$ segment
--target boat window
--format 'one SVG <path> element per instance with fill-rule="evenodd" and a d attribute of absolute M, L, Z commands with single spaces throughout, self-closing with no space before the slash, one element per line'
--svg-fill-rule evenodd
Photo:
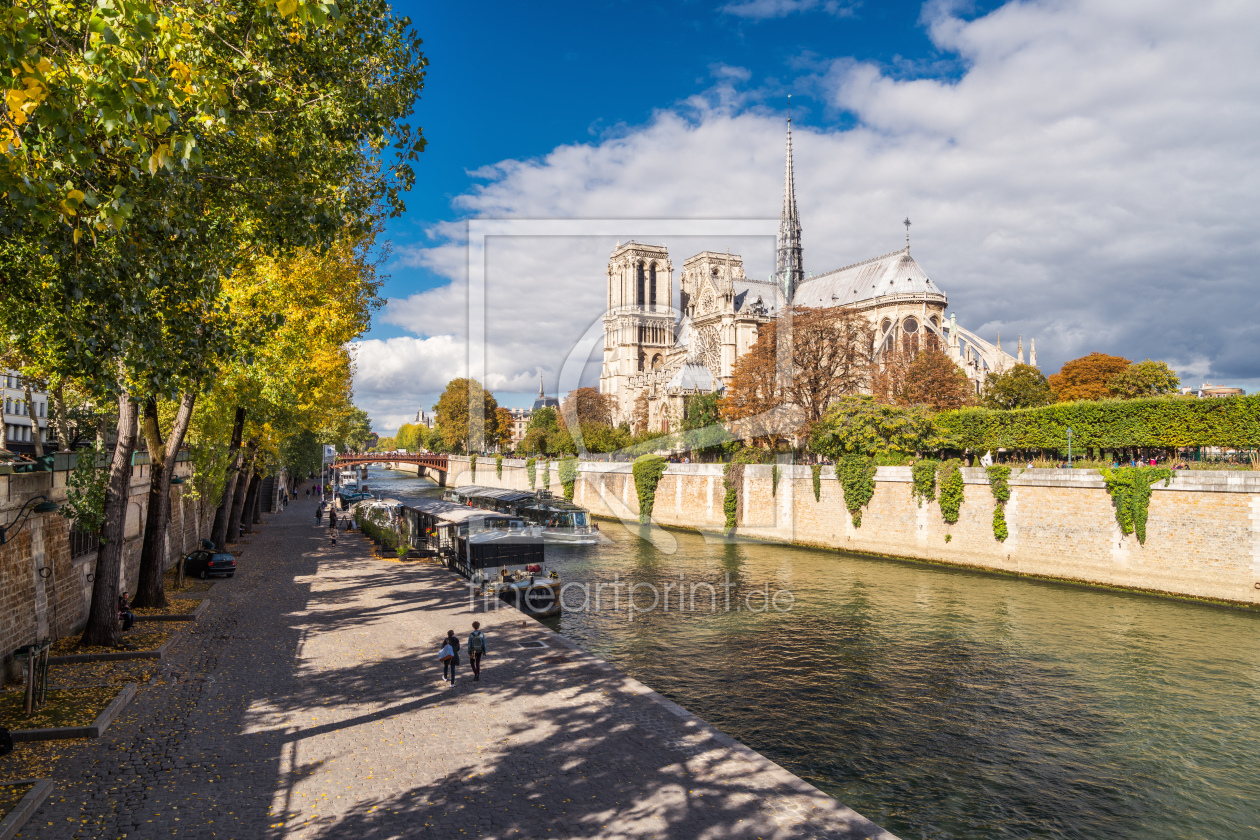
<path fill-rule="evenodd" d="M 587 515 L 585 511 L 574 512 L 574 520 L 577 527 L 584 527 L 588 525 L 587 519 Z"/>

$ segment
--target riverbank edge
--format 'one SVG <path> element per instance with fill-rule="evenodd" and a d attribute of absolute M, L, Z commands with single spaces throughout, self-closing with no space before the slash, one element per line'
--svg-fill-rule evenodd
<path fill-rule="evenodd" d="M 530 619 L 563 647 L 588 660 L 595 666 L 622 680 L 634 693 L 647 699 L 689 724 L 723 747 L 738 753 L 752 763 L 761 764 L 766 772 L 797 794 L 808 797 L 818 802 L 818 806 L 836 810 L 841 818 L 861 825 L 862 836 L 868 840 L 901 840 L 897 836 L 831 795 L 813 785 L 717 727 L 628 674 L 616 665 L 584 648 L 563 634 L 549 627 L 539 619 L 518 610 L 523 617 Z"/>
<path fill-rule="evenodd" d="M 895 554 L 853 549 L 840 549 L 823 543 L 800 540 L 787 541 L 754 535 L 742 534 L 737 529 L 732 537 L 728 537 L 723 530 L 670 524 L 661 524 L 653 521 L 650 525 L 668 531 L 696 533 L 706 536 L 718 536 L 723 539 L 771 545 L 783 545 L 836 554 L 843 554 L 873 559 L 888 560 L 905 564 L 928 566 L 990 576 L 1019 579 L 1108 592 L 1115 594 L 1137 595 L 1251 613 L 1260 615 L 1260 604 L 1184 594 L 1160 590 L 1101 583 L 1082 579 L 1000 569 L 974 564 L 910 557 Z M 600 514 L 590 514 L 596 519 L 620 523 L 621 519 Z"/>

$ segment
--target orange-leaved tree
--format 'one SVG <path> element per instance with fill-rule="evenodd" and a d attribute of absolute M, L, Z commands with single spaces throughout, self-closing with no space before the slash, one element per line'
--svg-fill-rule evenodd
<path fill-rule="evenodd" d="M 1058 401 L 1105 399 L 1114 395 L 1109 383 L 1113 377 L 1125 371 L 1131 363 L 1127 358 L 1094 352 L 1086 356 L 1065 363 L 1059 372 L 1048 377 L 1049 384 Z"/>

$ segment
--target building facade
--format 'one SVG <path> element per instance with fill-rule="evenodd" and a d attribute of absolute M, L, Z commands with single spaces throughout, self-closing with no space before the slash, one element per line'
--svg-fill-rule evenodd
<path fill-rule="evenodd" d="M 16 371 L 4 370 L 0 374 L 0 390 L 3 394 L 2 416 L 4 437 L 0 447 L 16 453 L 31 454 L 35 451 L 35 434 L 42 443 L 48 441 L 48 421 L 49 409 L 47 392 L 32 390 L 29 402 L 24 380 Z"/>
<path fill-rule="evenodd" d="M 804 275 L 802 233 L 794 187 L 791 128 L 788 121 L 784 197 L 776 251 L 776 274 L 768 283 L 746 277 L 741 256 L 705 250 L 683 261 L 677 310 L 673 309 L 673 265 L 666 246 L 617 242 L 606 268 L 607 310 L 604 319 L 604 350 L 599 389 L 614 398 L 618 420 L 666 431 L 682 417 L 687 396 L 723 390 L 731 381 L 736 361 L 756 343 L 760 328 L 778 314 L 784 305 L 852 308 L 868 316 L 875 336 L 873 349 L 877 362 L 906 338 L 917 345 L 929 335 L 966 375 L 978 393 L 986 377 L 1022 363 L 1037 365 L 1034 343 L 1026 360 L 1021 336 L 1014 355 L 1002 351 L 1000 335 L 994 345 L 958 325 L 955 317 L 945 317 L 949 298 L 910 254 L 909 218 L 904 248 L 816 275 Z"/>

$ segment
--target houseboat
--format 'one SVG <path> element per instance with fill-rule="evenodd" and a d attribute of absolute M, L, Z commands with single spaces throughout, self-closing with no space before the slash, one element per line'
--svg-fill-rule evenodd
<path fill-rule="evenodd" d="M 473 485 L 463 485 L 446 491 L 444 498 L 448 501 L 520 517 L 548 543 L 575 544 L 597 544 L 600 540 L 600 535 L 587 510 L 567 500 L 557 498 L 547 491 L 530 492 Z"/>
<path fill-rule="evenodd" d="M 404 520 L 414 542 L 433 552 L 447 567 L 476 584 L 487 594 L 496 595 L 526 613 L 538 617 L 560 613 L 560 579 L 558 573 L 546 568 L 542 536 L 522 518 L 440 499 L 416 500 L 400 506 L 399 517 Z"/>

